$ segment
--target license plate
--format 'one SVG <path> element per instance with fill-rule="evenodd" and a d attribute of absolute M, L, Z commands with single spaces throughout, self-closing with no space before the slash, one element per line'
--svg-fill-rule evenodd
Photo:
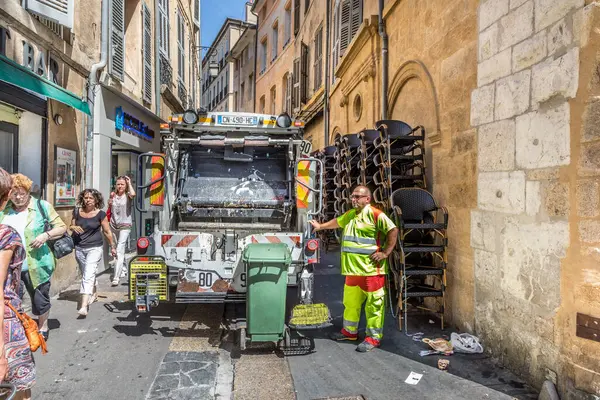
<path fill-rule="evenodd" d="M 218 116 L 218 123 L 225 125 L 257 125 L 257 117 L 251 116 Z"/>

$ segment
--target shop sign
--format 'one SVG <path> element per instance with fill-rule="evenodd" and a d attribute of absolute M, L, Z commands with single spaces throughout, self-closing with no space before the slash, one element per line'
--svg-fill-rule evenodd
<path fill-rule="evenodd" d="M 76 202 L 75 186 L 76 180 L 76 167 L 77 151 L 66 149 L 56 146 L 55 147 L 55 201 L 54 203 L 56 207 L 70 207 L 75 206 Z"/>
<path fill-rule="evenodd" d="M 123 111 L 121 107 L 117 107 L 115 115 L 115 129 L 126 132 L 139 137 L 150 142 L 154 139 L 155 135 L 154 131 L 142 122 L 133 116 Z"/>

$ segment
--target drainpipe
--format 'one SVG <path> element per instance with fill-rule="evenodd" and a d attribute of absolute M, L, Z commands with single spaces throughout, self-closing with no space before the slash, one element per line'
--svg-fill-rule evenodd
<path fill-rule="evenodd" d="M 93 154 L 94 124 L 95 102 L 95 97 L 98 84 L 98 73 L 107 65 L 108 51 L 109 0 L 102 0 L 101 27 L 101 57 L 99 62 L 92 65 L 88 80 L 88 88 L 87 99 L 91 104 L 90 108 L 91 116 L 87 117 L 87 130 L 83 133 L 82 142 L 86 144 L 85 164 L 86 162 L 84 186 L 91 187 L 93 176 Z"/>
<path fill-rule="evenodd" d="M 387 119 L 388 115 L 388 103 L 387 99 L 388 95 L 388 36 L 386 31 L 383 17 L 384 5 L 384 0 L 379 0 L 379 11 L 378 20 L 379 34 L 382 40 L 382 118 L 383 120 Z"/>
<path fill-rule="evenodd" d="M 324 75 L 325 79 L 324 102 L 324 112 L 325 134 L 324 147 L 329 146 L 330 129 L 329 122 L 330 118 L 329 105 L 329 99 L 330 81 L 329 77 L 330 59 L 330 51 L 328 51 L 329 47 L 330 39 L 330 25 L 331 1 L 327 0 L 326 3 L 326 18 L 325 29 L 326 33 L 325 60 L 325 73 Z"/>
<path fill-rule="evenodd" d="M 154 13 L 155 25 L 154 29 L 155 43 L 155 86 L 155 94 L 156 114 L 160 120 L 161 117 L 160 107 L 161 103 L 161 92 L 160 59 L 160 18 L 158 17 L 159 7 L 159 0 L 154 0 Z"/>
<path fill-rule="evenodd" d="M 255 42 L 254 65 L 254 71 L 253 78 L 254 76 L 253 89 L 253 112 L 256 113 L 256 83 L 258 79 L 257 71 L 258 53 L 258 35 L 259 23 L 260 23 L 259 19 L 259 15 L 255 13 L 254 13 L 251 8 L 251 13 L 256 16 L 256 25 Z"/>

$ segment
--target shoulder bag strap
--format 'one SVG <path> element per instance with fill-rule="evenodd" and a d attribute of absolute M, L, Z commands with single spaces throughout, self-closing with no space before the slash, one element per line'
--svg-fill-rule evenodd
<path fill-rule="evenodd" d="M 16 310 L 14 306 L 11 304 L 9 300 L 5 299 L 4 301 L 7 306 L 12 310 L 21 322 L 25 321 L 24 320 L 24 319 L 20 312 Z"/>
<path fill-rule="evenodd" d="M 41 203 L 41 199 L 38 199 L 37 201 L 37 205 L 38 209 L 42 216 L 44 220 L 44 222 L 48 223 L 49 221 L 46 213 Z"/>

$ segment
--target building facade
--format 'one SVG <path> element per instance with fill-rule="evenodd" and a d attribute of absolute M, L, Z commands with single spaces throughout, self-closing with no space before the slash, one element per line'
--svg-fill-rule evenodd
<path fill-rule="evenodd" d="M 250 25 L 246 27 L 233 47 L 228 57 L 228 61 L 233 65 L 233 111 L 240 112 L 254 112 L 254 91 L 256 72 L 255 68 L 256 30 L 256 15 L 251 12 L 252 2 L 246 4 L 246 20 Z"/>
<path fill-rule="evenodd" d="M 438 202 L 450 210 L 447 317 L 455 328 L 480 335 L 489 352 L 538 388 L 546 378 L 555 381 L 563 398 L 581 398 L 600 394 L 599 331 L 587 328 L 600 320 L 598 257 L 600 202 L 597 154 L 598 80 L 592 71 L 596 71 L 600 36 L 594 28 L 600 22 L 599 2 L 567 0 L 550 1 L 464 0 L 429 2 L 386 0 L 380 10 L 378 1 L 334 0 L 327 2 L 257 0 L 254 9 L 258 16 L 256 111 L 277 113 L 284 110 L 307 121 L 306 135 L 317 149 L 333 142 L 336 136 L 374 128 L 376 121 L 387 118 L 402 120 L 413 126 L 424 125 L 426 133 L 426 167 L 428 187 Z M 387 36 L 389 60 L 384 71 L 382 32 Z M 386 30 L 378 29 L 380 16 Z"/>
<path fill-rule="evenodd" d="M 160 152 L 160 122 L 167 121 L 172 114 L 180 113 L 189 108 L 197 108 L 199 101 L 199 63 L 197 50 L 200 28 L 200 0 L 190 0 L 178 2 L 172 0 L 142 1 L 119 1 L 111 0 L 109 11 L 109 36 L 106 44 L 107 60 L 106 66 L 98 71 L 97 82 L 91 85 L 89 97 L 93 105 L 93 123 L 88 137 L 86 169 L 92 186 L 104 193 L 109 194 L 118 176 L 127 175 L 137 184 L 137 159 L 139 154 L 152 151 Z M 136 210 L 134 214 L 134 225 L 130 239 L 130 247 L 134 248 L 137 237 L 146 235 L 145 216 Z"/>
<path fill-rule="evenodd" d="M 234 64 L 230 57 L 231 51 L 244 31 L 253 25 L 249 22 L 231 18 L 227 18 L 221 28 L 208 50 L 206 55 L 202 61 L 202 106 L 209 111 L 214 111 L 229 112 L 234 111 L 235 105 L 233 92 L 234 78 Z"/>
<path fill-rule="evenodd" d="M 165 0 L 147 1 L 27 0 L 6 0 L 0 10 L 0 165 L 11 172 L 21 172 L 31 177 L 35 184 L 34 192 L 54 205 L 62 219 L 69 225 L 77 195 L 86 187 L 95 187 L 106 197 L 111 192 L 116 176 L 128 175 L 136 179 L 136 159 L 138 153 L 159 150 L 159 123 L 173 113 L 199 101 L 197 80 L 199 69 L 196 47 L 199 29 L 199 0 L 176 2 Z M 57 292 L 68 286 L 77 275 L 76 263 L 72 255 L 59 260 L 53 279 L 53 291 Z M 141 230 L 143 216 L 137 215 L 132 243 Z M 109 259 L 105 257 L 105 268 Z"/>
<path fill-rule="evenodd" d="M 323 117 L 324 112 L 325 62 L 324 47 L 326 43 L 327 15 L 327 2 L 305 0 L 271 1 L 259 0 L 254 3 L 253 10 L 258 16 L 256 69 L 257 73 L 255 104 L 257 112 L 277 114 L 285 111 L 293 117 L 302 119 L 306 123 L 305 137 L 318 146 L 326 128 Z"/>

